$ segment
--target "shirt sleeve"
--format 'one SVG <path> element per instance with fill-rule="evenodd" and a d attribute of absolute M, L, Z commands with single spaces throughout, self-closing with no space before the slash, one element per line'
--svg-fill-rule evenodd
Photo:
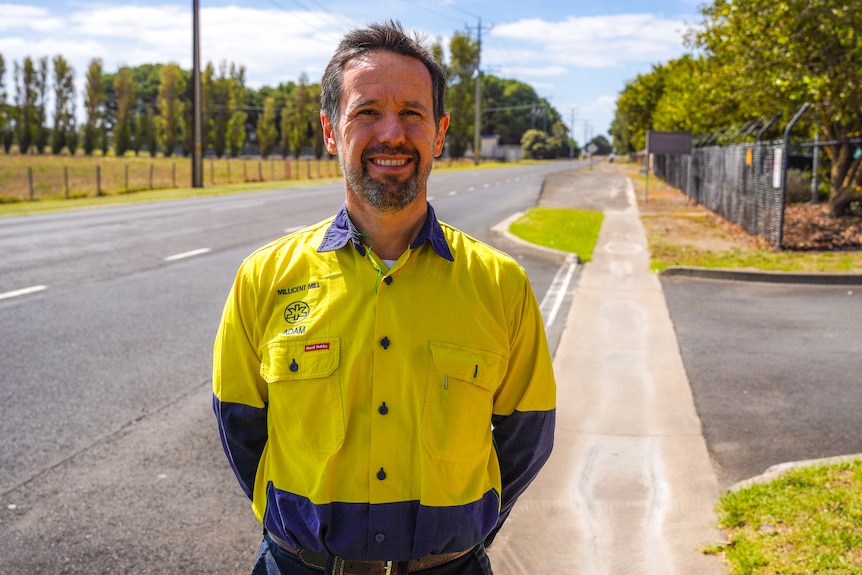
<path fill-rule="evenodd" d="M 260 359 L 253 341 L 254 335 L 253 322 L 248 322 L 243 318 L 254 314 L 253 294 L 241 268 L 225 305 L 213 348 L 213 405 L 221 442 L 231 466 L 244 492 L 251 498 L 253 493 L 255 476 L 267 439 L 267 398 L 266 385 L 260 375 Z"/>
<path fill-rule="evenodd" d="M 495 527 L 485 540 L 486 547 L 490 545 L 520 496 L 535 478 L 549 457 L 553 447 L 555 420 L 556 387 L 552 362 L 540 311 L 529 283 L 526 280 L 520 304 L 515 306 L 511 328 L 511 353 L 508 370 L 496 398 L 492 421 L 494 442 L 500 464 L 502 489 L 499 519 Z"/>

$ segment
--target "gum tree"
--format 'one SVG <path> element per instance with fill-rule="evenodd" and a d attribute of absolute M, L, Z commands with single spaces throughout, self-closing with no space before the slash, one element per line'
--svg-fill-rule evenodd
<path fill-rule="evenodd" d="M 862 197 L 862 157 L 856 153 L 857 145 L 846 141 L 862 135 L 862 30 L 862 4 L 845 0 L 716 0 L 702 9 L 704 19 L 701 31 L 694 35 L 695 44 L 716 63 L 716 71 L 750 109 L 782 111 L 788 119 L 806 102 L 810 103 L 813 116 L 825 140 L 838 143 L 825 147 L 831 165 L 830 211 L 834 215 L 846 214 L 851 204 Z"/>

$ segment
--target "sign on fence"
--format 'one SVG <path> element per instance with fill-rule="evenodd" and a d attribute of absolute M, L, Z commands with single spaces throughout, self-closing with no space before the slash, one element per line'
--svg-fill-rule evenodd
<path fill-rule="evenodd" d="M 646 135 L 646 159 L 647 161 L 644 196 L 644 201 L 648 201 L 649 179 L 649 165 L 651 154 L 672 155 L 687 155 L 691 158 L 692 142 L 691 133 L 686 131 L 676 131 L 666 132 L 647 130 Z M 689 194 L 690 189 L 687 189 L 685 193 Z M 690 188 L 689 184 L 686 188 Z"/>

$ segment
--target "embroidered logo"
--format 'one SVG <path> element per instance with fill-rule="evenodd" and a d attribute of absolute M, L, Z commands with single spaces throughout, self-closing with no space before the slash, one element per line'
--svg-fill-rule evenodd
<path fill-rule="evenodd" d="M 287 323 L 292 324 L 300 323 L 307 318 L 310 312 L 310 307 L 304 301 L 296 301 L 287 306 L 284 311 L 284 318 Z"/>

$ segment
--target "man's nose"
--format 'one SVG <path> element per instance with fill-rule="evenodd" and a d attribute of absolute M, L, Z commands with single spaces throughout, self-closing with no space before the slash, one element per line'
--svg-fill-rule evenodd
<path fill-rule="evenodd" d="M 378 124 L 378 140 L 382 143 L 393 145 L 405 142 L 405 131 L 400 116 L 396 113 L 388 113 L 383 115 Z"/>

